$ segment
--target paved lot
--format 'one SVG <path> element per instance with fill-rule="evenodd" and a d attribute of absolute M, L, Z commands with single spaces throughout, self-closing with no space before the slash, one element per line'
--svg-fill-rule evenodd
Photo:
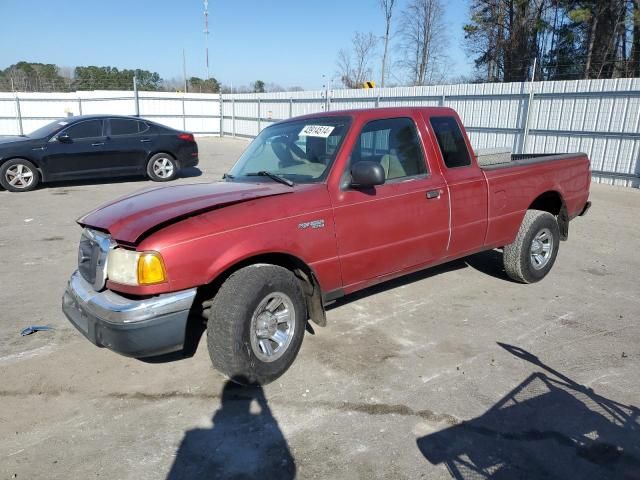
<path fill-rule="evenodd" d="M 482 478 L 486 477 L 595 478 L 640 478 L 640 287 L 640 191 L 593 185 L 591 214 L 572 223 L 570 241 L 563 244 L 554 270 L 542 283 L 526 286 L 506 281 L 493 251 L 366 291 L 334 305 L 328 313 L 328 326 L 307 335 L 296 363 L 284 377 L 262 389 L 241 390 L 226 385 L 223 377 L 211 368 L 203 343 L 194 358 L 172 363 L 150 364 L 122 357 L 91 345 L 65 321 L 58 304 L 67 279 L 75 267 L 79 230 L 73 219 L 106 200 L 150 185 L 145 180 L 108 183 L 59 185 L 26 194 L 0 193 L 0 478 L 102 478 L 125 479 L 190 478 Z M 202 176 L 180 179 L 180 183 L 218 179 L 247 144 L 241 140 L 201 139 Z M 33 324 L 52 325 L 57 330 L 21 337 L 20 329 Z"/>

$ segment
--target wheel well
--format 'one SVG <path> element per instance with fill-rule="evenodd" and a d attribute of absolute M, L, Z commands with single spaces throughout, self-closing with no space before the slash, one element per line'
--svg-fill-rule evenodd
<path fill-rule="evenodd" d="M 34 159 L 23 156 L 12 156 L 14 157 L 3 158 L 0 162 L 0 167 L 5 163 L 8 161 L 18 159 L 29 161 L 31 163 L 36 167 L 40 175 L 40 179 L 44 182 L 45 178 L 41 167 L 38 162 L 39 161 L 34 160 Z"/>
<path fill-rule="evenodd" d="M 569 218 L 565 203 L 560 193 L 556 191 L 547 191 L 536 198 L 529 207 L 529 209 L 539 210 L 548 212 L 556 216 L 560 231 L 561 240 L 568 240 Z"/>
<path fill-rule="evenodd" d="M 175 160 L 176 160 L 176 156 L 170 152 L 162 150 L 160 151 L 156 151 L 152 152 L 148 155 L 147 162 L 155 155 L 160 154 L 160 153 L 168 155 Z"/>
<path fill-rule="evenodd" d="M 312 269 L 302 260 L 292 255 L 283 253 L 268 253 L 250 257 L 231 266 L 209 284 L 199 288 L 198 296 L 202 302 L 203 308 L 202 313 L 207 319 L 210 302 L 226 279 L 235 272 L 245 267 L 256 264 L 267 264 L 280 266 L 289 270 L 299 279 L 306 301 L 308 318 L 321 327 L 326 325 L 326 317 L 322 297 L 321 287 Z"/>

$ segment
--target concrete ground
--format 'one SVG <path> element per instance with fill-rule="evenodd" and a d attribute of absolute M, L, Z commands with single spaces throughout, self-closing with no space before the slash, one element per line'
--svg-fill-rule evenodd
<path fill-rule="evenodd" d="M 73 220 L 108 199 L 151 185 L 143 179 L 108 183 L 55 185 L 26 194 L 0 193 L 0 478 L 46 479 L 279 478 L 527 478 L 640 478 L 640 287 L 640 191 L 592 185 L 593 210 L 571 224 L 570 241 L 563 243 L 553 272 L 538 285 L 520 285 L 506 280 L 496 252 L 482 254 L 375 288 L 344 299 L 328 311 L 328 326 L 307 334 L 297 361 L 283 377 L 262 389 L 234 389 L 210 365 L 204 342 L 194 357 L 172 363 L 152 364 L 125 358 L 90 344 L 64 319 L 59 302 L 68 277 L 75 268 L 80 229 Z M 200 139 L 202 176 L 194 169 L 180 183 L 219 179 L 247 144 L 243 140 Z M 52 325 L 56 330 L 20 337 L 20 329 L 32 325 Z"/>

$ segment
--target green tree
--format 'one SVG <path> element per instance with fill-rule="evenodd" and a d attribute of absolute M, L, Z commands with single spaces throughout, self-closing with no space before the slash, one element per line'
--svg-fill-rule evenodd
<path fill-rule="evenodd" d="M 114 67 L 105 67 L 90 66 L 86 67 L 76 67 L 74 74 L 75 80 L 75 87 L 79 90 L 131 90 L 133 87 L 133 78 L 136 77 L 138 89 L 155 91 L 161 88 L 162 80 L 158 73 L 139 69 L 130 69 L 120 70 Z"/>
<path fill-rule="evenodd" d="M 63 77 L 59 75 L 59 70 L 57 66 L 53 64 L 47 64 L 27 62 L 22 61 L 8 67 L 4 70 L 0 71 L 0 85 L 6 90 L 29 91 L 43 92 L 58 91 L 65 91 L 68 87 L 67 83 Z"/>
<path fill-rule="evenodd" d="M 205 80 L 201 78 L 197 77 L 191 77 L 189 80 L 190 89 L 192 92 L 203 93 L 219 93 L 221 87 L 219 82 L 213 77 Z"/>
<path fill-rule="evenodd" d="M 256 93 L 264 93 L 265 91 L 265 82 L 262 81 L 262 80 L 258 80 L 254 82 L 253 87 L 253 92 Z"/>
<path fill-rule="evenodd" d="M 471 15 L 470 22 L 464 26 L 465 36 L 470 52 L 475 55 L 475 63 L 478 70 L 484 70 L 487 81 L 523 81 L 530 78 L 532 65 L 540 53 L 546 30 L 550 27 L 546 21 L 548 9 L 552 0 L 473 0 L 471 4 Z"/>

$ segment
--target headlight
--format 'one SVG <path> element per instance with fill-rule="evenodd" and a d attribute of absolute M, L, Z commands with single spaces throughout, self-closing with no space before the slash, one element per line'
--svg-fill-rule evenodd
<path fill-rule="evenodd" d="M 166 274 L 161 255 L 155 252 L 139 252 L 128 250 L 121 248 L 115 248 L 110 251 L 108 261 L 107 275 L 110 280 L 114 282 L 126 285 L 149 285 L 161 283 L 166 281 Z"/>

